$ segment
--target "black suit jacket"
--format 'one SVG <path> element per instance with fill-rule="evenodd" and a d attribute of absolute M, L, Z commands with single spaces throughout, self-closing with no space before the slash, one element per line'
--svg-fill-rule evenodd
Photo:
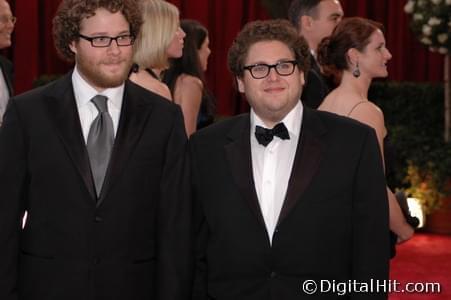
<path fill-rule="evenodd" d="M 11 98 L 0 133 L 0 300 L 63 299 L 67 300 L 94 299 L 186 299 L 191 287 L 190 217 L 191 213 L 189 202 L 180 196 L 186 194 L 184 156 L 186 148 L 186 138 L 181 111 L 176 105 L 130 82 L 126 82 L 120 119 L 110 164 L 102 193 L 97 202 L 86 149 L 69 75 L 45 87 Z M 21 230 L 21 218 L 25 210 L 29 213 L 25 228 Z"/>
<path fill-rule="evenodd" d="M 250 123 L 248 114 L 232 118 L 195 133 L 190 140 L 190 149 L 197 238 L 195 291 L 193 299 L 244 300 L 260 300 L 311 299 L 301 291 L 304 280 L 315 280 L 319 286 L 321 280 L 369 282 L 370 279 L 388 279 L 388 205 L 383 168 L 374 130 L 360 123 L 335 115 L 305 108 L 300 138 L 286 196 L 271 245 L 268 238 L 253 182 L 250 143 Z M 336 294 L 316 294 L 317 299 L 343 299 Z M 356 294 L 346 299 L 373 299 L 367 294 Z M 385 299 L 387 295 L 379 294 L 374 299 Z"/>
<path fill-rule="evenodd" d="M 306 75 L 305 81 L 306 80 L 301 97 L 301 99 L 304 105 L 310 108 L 317 109 L 328 94 L 330 92 L 331 88 L 327 78 L 323 75 L 317 62 L 313 55 L 310 55 L 310 61 L 311 67 L 308 73 Z"/>
<path fill-rule="evenodd" d="M 7 59 L 0 55 L 0 67 L 1 69 L 7 85 L 10 96 L 14 95 L 13 94 L 13 66 L 11 62 Z"/>

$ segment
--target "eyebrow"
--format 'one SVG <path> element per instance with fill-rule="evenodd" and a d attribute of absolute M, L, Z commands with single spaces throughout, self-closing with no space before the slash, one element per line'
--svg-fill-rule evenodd
<path fill-rule="evenodd" d="M 282 59 L 278 59 L 275 63 L 285 62 L 288 61 L 295 60 L 295 58 L 280 58 Z M 257 61 L 257 62 L 246 64 L 249 65 L 266 64 L 272 64 L 264 61 Z"/>
<path fill-rule="evenodd" d="M 94 33 L 90 33 L 89 35 L 94 36 L 110 36 L 109 33 L 105 32 L 92 32 Z M 130 34 L 130 30 L 125 30 L 120 32 L 115 36 L 118 36 L 123 35 Z"/>
<path fill-rule="evenodd" d="M 344 15 L 340 13 L 333 13 L 328 17 L 340 17 Z"/>

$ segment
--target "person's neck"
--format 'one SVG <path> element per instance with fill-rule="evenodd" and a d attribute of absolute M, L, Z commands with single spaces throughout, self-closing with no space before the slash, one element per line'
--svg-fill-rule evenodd
<path fill-rule="evenodd" d="M 342 80 L 340 86 L 344 89 L 350 92 L 357 94 L 363 99 L 368 99 L 368 91 L 371 84 L 371 79 L 361 76 L 357 78 L 354 77 L 351 72 L 347 71 L 344 71 L 343 74 Z"/>
<path fill-rule="evenodd" d="M 157 68 L 151 68 L 151 69 L 158 78 L 161 78 L 161 75 L 163 71 L 163 69 Z"/>

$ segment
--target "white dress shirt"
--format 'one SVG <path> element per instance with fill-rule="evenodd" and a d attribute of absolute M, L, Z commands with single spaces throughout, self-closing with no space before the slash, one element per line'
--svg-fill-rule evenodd
<path fill-rule="evenodd" d="M 114 88 L 109 88 L 99 92 L 86 82 L 75 67 L 72 76 L 72 80 L 75 98 L 80 119 L 83 134 L 86 144 L 91 124 L 97 116 L 99 112 L 95 106 L 91 101 L 92 98 L 97 95 L 102 95 L 107 97 L 108 99 L 107 103 L 108 111 L 112 119 L 114 128 L 114 134 L 116 135 L 119 121 L 124 91 L 124 84 Z"/>
<path fill-rule="evenodd" d="M 0 126 L 1 126 L 3 118 L 3 114 L 5 113 L 7 104 L 10 96 L 8 88 L 5 77 L 4 76 L 2 70 L 0 66 Z"/>
<path fill-rule="evenodd" d="M 289 180 L 295 156 L 301 128 L 303 108 L 301 101 L 288 113 L 282 121 L 286 127 L 289 133 L 290 139 L 283 140 L 276 136 L 266 147 L 258 143 L 255 134 L 255 125 L 266 127 L 262 120 L 251 110 L 250 116 L 251 128 L 250 141 L 254 182 L 261 210 L 265 223 L 270 242 L 272 243 L 272 239 L 275 228 L 277 224 L 280 212 L 285 199 Z"/>

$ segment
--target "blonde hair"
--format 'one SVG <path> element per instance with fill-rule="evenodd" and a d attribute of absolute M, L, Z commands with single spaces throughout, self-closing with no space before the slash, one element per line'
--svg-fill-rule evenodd
<path fill-rule="evenodd" d="M 143 23 L 139 34 L 134 44 L 134 62 L 140 66 L 146 68 L 168 68 L 169 62 L 167 54 L 167 50 L 179 26 L 179 12 L 176 6 L 168 2 L 160 0 L 142 0 L 140 4 L 142 12 Z"/>

